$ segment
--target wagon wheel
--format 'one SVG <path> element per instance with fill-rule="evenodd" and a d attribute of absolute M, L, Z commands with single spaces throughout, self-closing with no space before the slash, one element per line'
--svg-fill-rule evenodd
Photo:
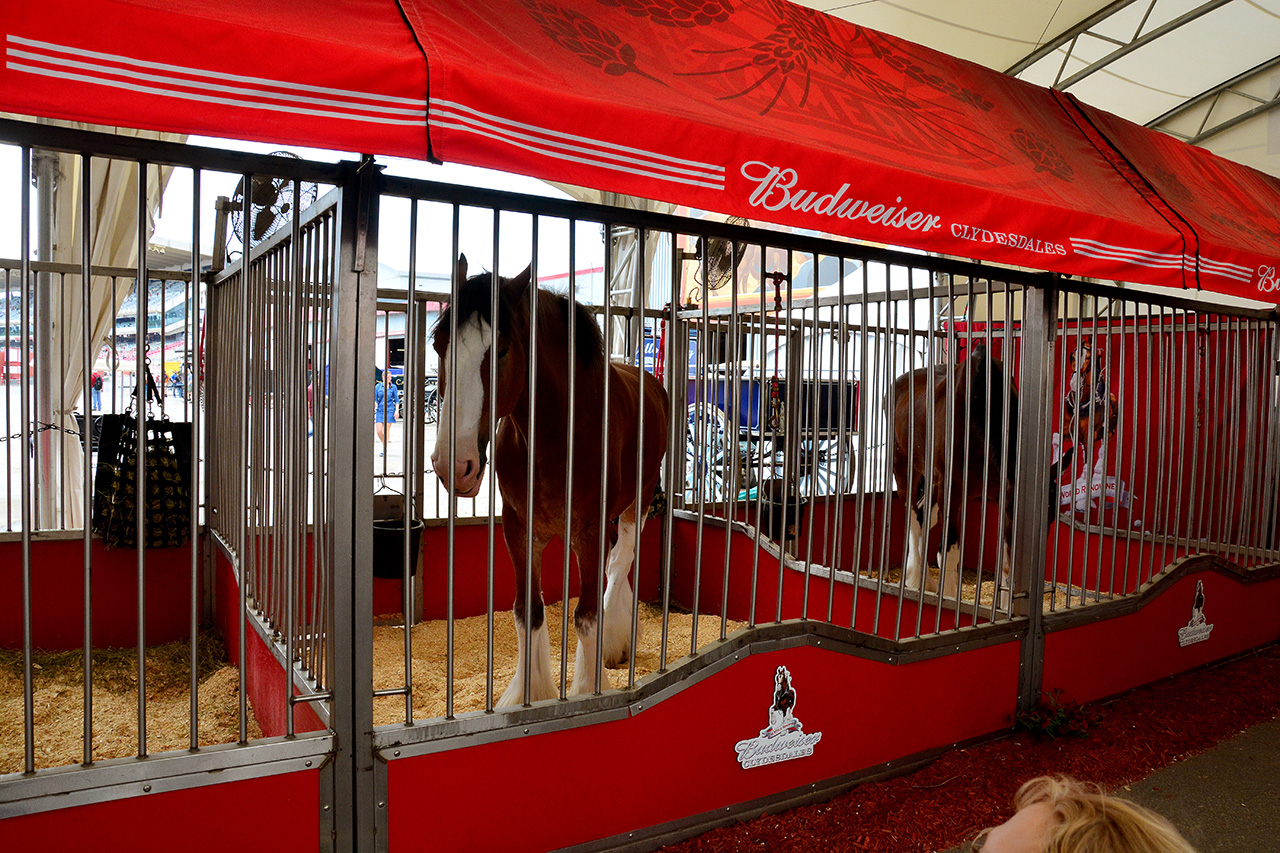
<path fill-rule="evenodd" d="M 429 424 L 437 423 L 439 419 L 440 403 L 438 391 L 438 385 L 436 380 L 428 380 L 424 395 L 425 407 L 425 422 Z"/>
<path fill-rule="evenodd" d="M 725 500 L 728 485 L 727 481 L 728 451 L 727 424 L 723 411 L 711 403 L 696 402 L 688 406 L 686 442 L 685 489 L 686 500 L 695 501 L 701 496 L 710 501 Z"/>
<path fill-rule="evenodd" d="M 836 437 L 817 438 L 803 444 L 801 465 L 804 473 L 800 483 L 801 494 L 819 496 L 836 494 L 850 489 L 854 452 L 852 438 L 844 435 L 843 439 Z M 843 446 L 843 460 L 840 454 L 842 440 Z"/>

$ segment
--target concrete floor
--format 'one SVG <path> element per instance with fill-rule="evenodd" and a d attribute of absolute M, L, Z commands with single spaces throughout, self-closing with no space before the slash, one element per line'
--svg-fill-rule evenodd
<path fill-rule="evenodd" d="M 1201 853 L 1280 853 L 1280 718 L 1254 727 L 1208 751 L 1162 769 L 1117 793 L 1166 816 Z"/>

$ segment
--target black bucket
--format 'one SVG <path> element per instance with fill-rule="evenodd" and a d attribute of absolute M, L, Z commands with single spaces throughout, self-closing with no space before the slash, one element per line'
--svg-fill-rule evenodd
<path fill-rule="evenodd" d="M 372 571 L 373 577 L 383 579 L 402 579 L 404 574 L 404 531 L 405 523 L 403 519 L 392 519 L 388 520 L 374 520 L 373 525 L 373 552 Z M 414 520 L 410 527 L 410 554 L 413 562 L 410 568 L 410 575 L 416 575 L 422 532 L 425 526 L 423 520 Z"/>
<path fill-rule="evenodd" d="M 757 527 L 775 541 L 787 541 L 795 539 L 803 522 L 803 514 L 807 501 L 795 495 L 785 495 L 785 489 L 780 480 L 765 480 L 760 486 L 760 516 L 757 520 Z"/>

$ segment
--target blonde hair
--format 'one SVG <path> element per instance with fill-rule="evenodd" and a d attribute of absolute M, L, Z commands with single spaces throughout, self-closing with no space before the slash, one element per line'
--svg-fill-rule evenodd
<path fill-rule="evenodd" d="M 1045 853 L 1197 853 L 1194 849 L 1165 818 L 1154 812 L 1120 798 L 1107 795 L 1098 786 L 1085 784 L 1066 776 L 1041 776 L 1023 783 L 1013 801 L 1018 810 L 1037 803 L 1045 802 L 1052 809 L 1053 823 Z"/>

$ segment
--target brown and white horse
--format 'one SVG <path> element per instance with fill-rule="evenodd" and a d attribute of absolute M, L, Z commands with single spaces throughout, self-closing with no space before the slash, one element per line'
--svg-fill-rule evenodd
<path fill-rule="evenodd" d="M 1003 536 L 1000 546 L 1002 593 L 998 601 L 1009 601 L 1014 483 L 1016 474 L 1019 397 L 1000 360 L 990 357 L 985 344 L 977 342 L 961 364 L 921 368 L 896 378 L 886 400 L 894 421 L 893 468 L 895 480 L 912 503 L 903 576 L 905 588 L 919 590 L 923 578 L 929 591 L 937 591 L 931 578 L 925 578 L 927 541 L 943 505 L 950 509 L 939 553 L 940 584 L 945 596 L 959 599 L 960 581 L 959 523 L 963 504 L 976 499 L 1003 504 Z M 1070 449 L 1064 459 L 1051 464 L 1049 511 L 1056 514 L 1059 465 L 1070 465 Z M 946 421 L 949 394 L 954 417 L 949 442 Z M 930 405 L 936 422 L 931 435 L 928 428 Z M 951 446 L 951 471 L 947 470 L 947 445 Z"/>
<path fill-rule="evenodd" d="M 667 441 L 668 397 L 659 380 L 633 366 L 608 361 L 600 328 L 587 311 L 564 296 L 538 289 L 536 301 L 536 393 L 529 394 L 532 289 L 529 269 L 515 278 L 499 280 L 497 305 L 493 305 L 490 273 L 467 278 L 466 257 L 459 258 L 455 275 L 460 284 L 455 303 L 440 316 L 432 341 L 439 358 L 439 393 L 443 403 L 431 464 L 453 494 L 467 498 L 479 492 L 486 462 L 491 405 L 497 426 L 493 444 L 493 466 L 502 499 L 503 535 L 517 575 L 514 614 L 519 653 L 516 672 L 497 705 L 512 705 L 558 697 L 540 584 L 542 550 L 551 538 L 563 534 L 566 512 L 570 513 L 571 547 L 578 561 L 580 596 L 573 618 L 578 639 L 572 693 L 596 692 L 596 631 L 603 631 L 603 666 L 613 666 L 629 656 L 633 592 L 628 578 L 635 548 L 658 479 Z M 601 620 L 598 583 L 602 525 L 612 541 L 606 568 L 607 583 Z M 575 328 L 573 434 L 569 434 L 569 324 Z M 532 599 L 525 600 L 529 528 L 532 528 Z M 530 644 L 529 697 L 524 695 L 526 644 Z M 531 444 L 534 450 L 532 504 L 527 491 Z M 566 481 L 566 460 L 573 453 L 573 490 Z M 490 387 L 490 359 L 496 355 L 496 393 Z M 457 340 L 450 340 L 451 312 L 456 312 Z M 455 449 L 454 468 L 449 468 L 451 434 Z M 602 418 L 607 426 L 607 444 L 602 448 Z M 608 412 L 603 408 L 606 376 L 608 383 Z M 447 374 L 456 355 L 456 376 Z M 617 518 L 616 536 L 608 523 Z M 600 513 L 603 487 L 606 513 Z M 643 407 L 643 437 L 638 429 Z"/>

